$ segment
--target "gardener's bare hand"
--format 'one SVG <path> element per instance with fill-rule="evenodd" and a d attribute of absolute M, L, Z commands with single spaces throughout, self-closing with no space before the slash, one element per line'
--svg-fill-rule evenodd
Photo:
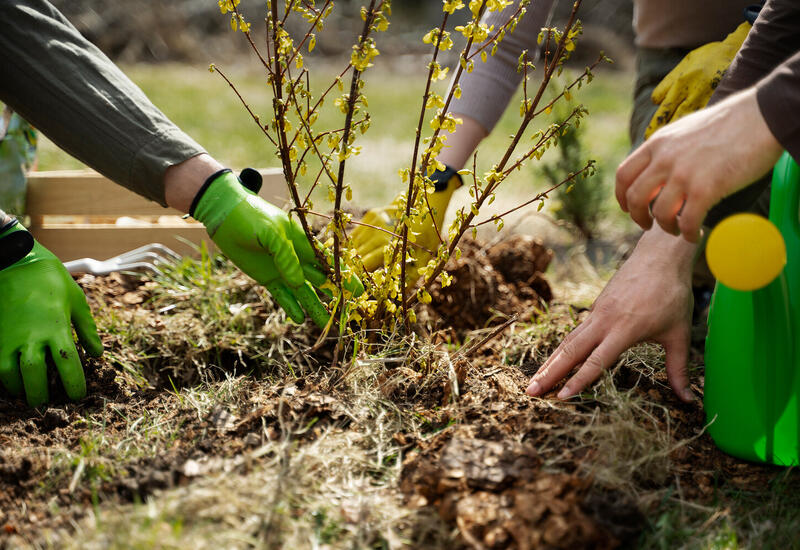
<path fill-rule="evenodd" d="M 632 255 L 615 275 L 595 302 L 589 315 L 560 345 L 531 380 L 526 392 L 532 396 L 538 396 L 548 391 L 578 366 L 578 370 L 557 395 L 562 400 L 580 392 L 599 377 L 605 369 L 613 365 L 624 351 L 640 342 L 651 341 L 661 344 L 666 350 L 666 369 L 670 385 L 681 400 L 689 401 L 693 398 L 686 373 L 686 366 L 690 341 L 692 298 L 690 283 L 692 259 L 696 246 L 654 228 L 643 235 Z"/>
<path fill-rule="evenodd" d="M 691 242 L 697 242 L 701 225 L 709 209 L 723 198 L 755 181 L 769 170 L 778 159 L 782 148 L 770 131 L 759 110 L 754 89 L 750 89 L 729 98 L 714 106 L 689 115 L 659 130 L 624 161 L 617 170 L 616 195 L 620 205 L 643 229 L 650 229 L 654 218 L 665 231 L 676 235 L 680 233 Z"/>

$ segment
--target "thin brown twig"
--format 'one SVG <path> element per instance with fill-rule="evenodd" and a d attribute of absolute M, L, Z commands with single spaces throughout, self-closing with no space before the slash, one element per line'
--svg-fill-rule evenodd
<path fill-rule="evenodd" d="M 521 124 L 504 156 L 498 164 L 498 170 L 503 170 L 506 164 L 509 160 L 519 141 L 530 123 L 535 117 L 537 113 L 536 109 L 550 81 L 558 66 L 571 30 L 575 23 L 577 16 L 577 11 L 582 1 L 578 0 L 574 4 L 569 20 L 565 26 L 561 39 L 556 47 L 556 51 L 552 58 L 550 63 L 546 63 L 542 82 L 533 101 L 531 106 L 527 108 Z"/>
<path fill-rule="evenodd" d="M 409 173 L 409 183 L 405 211 L 405 220 L 410 216 L 411 208 L 414 203 L 415 197 L 414 191 L 416 182 L 416 164 L 427 105 L 432 83 L 434 70 L 437 65 L 437 61 L 441 39 L 445 29 L 449 14 L 445 12 L 436 39 L 426 81 L 426 85 L 419 116 L 414 144 L 411 167 Z M 401 276 L 400 281 L 403 316 L 406 323 L 408 318 L 406 304 L 406 261 L 408 246 L 408 227 L 404 222 L 400 231 L 402 236 L 400 249 L 401 259 Z M 391 256 L 396 257 L 396 247 Z M 433 219 L 433 213 L 428 203 L 429 210 Z M 425 194 L 427 200 L 427 193 L 423 190 Z"/>
<path fill-rule="evenodd" d="M 325 4 L 321 10 L 317 13 L 316 17 L 310 25 L 309 24 L 309 29 L 294 50 L 293 55 L 286 61 L 287 65 L 291 64 L 296 58 L 300 53 L 301 49 L 310 37 L 318 22 L 324 14 L 324 10 L 327 9 L 328 5 L 331 4 L 331 0 L 326 0 Z"/>
<path fill-rule="evenodd" d="M 289 154 L 289 148 L 285 128 L 286 107 L 283 101 L 283 74 L 279 52 L 278 43 L 279 26 L 276 0 L 269 3 L 270 10 L 268 18 L 272 21 L 271 34 L 275 53 L 273 70 L 269 63 L 265 65 L 272 78 L 271 83 L 274 95 L 273 102 L 273 110 L 275 114 L 276 128 L 278 139 L 278 147 L 284 174 L 295 208 L 300 206 L 300 199 L 295 176 Z M 297 214 L 302 228 L 320 266 L 325 267 L 329 264 L 322 251 L 318 248 L 315 236 L 303 212 L 298 209 Z M 248 35 L 248 39 L 254 49 L 255 46 Z"/>
<path fill-rule="evenodd" d="M 263 57 L 260 51 L 253 41 L 249 30 L 244 30 L 243 33 L 248 41 L 252 49 L 257 56 L 264 67 L 269 71 L 269 64 L 267 60 Z M 233 10 L 237 17 L 242 17 L 238 10 L 238 8 L 234 5 Z"/>
<path fill-rule="evenodd" d="M 459 86 L 460 80 L 469 61 L 468 55 L 473 44 L 473 37 L 469 37 L 459 60 L 458 66 L 449 91 L 443 107 L 439 116 L 439 121 L 440 125 L 434 131 L 430 138 L 430 143 L 434 144 L 441 130 L 441 124 L 445 119 L 447 115 L 449 107 L 454 97 L 456 89 Z M 429 148 L 426 152 L 420 165 L 421 170 L 427 169 L 433 151 Z M 483 0 L 475 20 L 476 22 L 481 20 L 486 8 L 486 0 Z"/>
<path fill-rule="evenodd" d="M 214 71 L 220 75 L 227 83 L 234 92 L 259 128 L 270 141 L 270 142 L 277 147 L 277 142 L 269 134 L 266 126 L 262 126 L 259 116 L 253 112 L 236 87 L 218 67 L 214 66 Z"/>
<path fill-rule="evenodd" d="M 559 123 L 553 125 L 541 134 L 536 144 L 521 156 L 508 167 L 501 172 L 501 178 L 490 186 L 489 193 L 494 192 L 502 181 L 509 175 L 516 170 L 528 159 L 532 156 L 554 136 L 558 136 L 573 117 L 584 111 L 583 106 L 578 106 L 563 120 Z"/>
<path fill-rule="evenodd" d="M 552 186 L 546 190 L 538 194 L 533 198 L 505 212 L 493 216 L 483 221 L 470 225 L 470 228 L 478 227 L 502 218 L 533 203 L 548 197 L 549 194 L 569 181 L 574 181 L 577 176 L 590 169 L 594 166 L 594 160 L 589 160 L 582 168 L 575 172 L 570 174 L 558 183 Z"/>
<path fill-rule="evenodd" d="M 341 237 L 347 238 L 342 219 L 341 203 L 344 190 L 344 175 L 353 117 L 355 106 L 359 96 L 360 71 L 354 66 L 345 118 L 344 130 L 341 142 L 341 149 L 342 153 L 340 157 L 337 177 L 335 184 L 334 218 L 333 223 L 335 227 L 333 248 L 334 264 L 334 284 L 338 287 L 340 297 L 344 296 L 340 262 L 341 258 Z M 376 12 L 376 0 L 371 0 L 364 19 L 364 25 L 358 40 L 358 48 L 363 48 L 368 39 Z M 337 358 L 338 342 L 335 350 L 333 364 L 336 364 Z M 378 5 L 378 9 L 382 6 L 383 0 Z M 332 315 L 336 314 L 335 310 Z M 341 303 L 340 299 L 337 303 Z"/>
<path fill-rule="evenodd" d="M 496 171 L 501 172 L 518 144 L 524 132 L 536 113 L 536 108 L 558 65 L 562 55 L 571 30 L 575 23 L 578 9 L 582 0 L 576 0 L 569 19 L 565 27 L 554 56 L 545 68 L 543 79 L 532 105 L 527 109 L 519 130 L 515 133 L 511 143 L 501 161 L 497 166 Z M 464 217 L 456 234 L 449 244 L 446 257 L 450 257 L 467 229 L 471 227 L 475 214 L 471 211 Z M 436 278 L 444 269 L 445 262 L 440 260 L 431 272 L 427 274 L 421 288 L 427 290 Z M 496 187 L 491 184 L 496 182 L 490 182 L 485 191 L 477 198 L 475 204 L 478 210 Z M 414 304 L 419 294 L 418 289 L 408 300 Z"/>
<path fill-rule="evenodd" d="M 348 225 L 355 225 L 370 228 L 385 233 L 396 238 L 400 238 L 400 235 L 387 229 L 360 221 L 351 220 L 346 221 Z M 307 209 L 303 209 L 306 213 L 332 220 L 333 216 Z M 430 254 L 435 253 L 426 247 L 415 242 L 410 241 L 409 244 L 417 248 Z"/>
<path fill-rule="evenodd" d="M 497 41 L 502 31 L 509 27 L 514 20 L 521 16 L 520 12 L 524 9 L 520 5 L 512 16 L 500 27 L 495 34 L 490 37 L 470 55 L 468 59 L 472 59 L 482 51 L 483 51 L 490 45 Z"/>
<path fill-rule="evenodd" d="M 607 59 L 605 55 L 601 53 L 597 60 L 596 60 L 581 73 L 572 83 L 565 87 L 565 90 L 570 90 L 581 82 L 587 77 L 588 77 L 592 70 L 598 66 L 599 64 Z M 564 96 L 564 91 L 563 91 L 557 95 L 548 103 L 534 113 L 534 117 L 546 111 L 554 105 L 560 98 Z"/>
<path fill-rule="evenodd" d="M 493 339 L 500 335 L 506 328 L 518 320 L 518 314 L 514 314 L 502 324 L 497 327 L 488 335 L 472 345 L 468 348 L 459 350 L 453 357 L 454 361 L 470 357 L 472 355 Z"/>

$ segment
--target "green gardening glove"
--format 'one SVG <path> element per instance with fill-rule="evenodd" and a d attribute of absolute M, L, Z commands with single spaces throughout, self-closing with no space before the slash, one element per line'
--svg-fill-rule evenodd
<path fill-rule="evenodd" d="M 250 190 L 229 170 L 223 170 L 211 176 L 195 197 L 189 214 L 204 224 L 214 243 L 244 272 L 266 288 L 293 321 L 302 324 L 307 314 L 319 327 L 325 328 L 330 315 L 312 287 L 321 288 L 328 280 L 319 266 L 314 253 L 299 223 L 281 209 L 269 203 Z M 356 277 L 350 276 L 345 286 L 354 295 L 360 295 L 364 288 Z M 258 189 L 260 181 L 254 186 L 250 185 L 253 177 L 261 177 L 249 169 L 248 187 Z"/>
<path fill-rule="evenodd" d="M 51 358 L 69 398 L 75 400 L 86 396 L 86 384 L 80 359 L 72 335 L 73 326 L 84 349 L 92 356 L 101 356 L 103 349 L 84 294 L 58 259 L 40 244 L 20 225 L 15 221 L 0 229 L 0 384 L 14 396 L 20 395 L 24 389 L 29 405 L 35 407 L 48 402 L 47 357 Z"/>

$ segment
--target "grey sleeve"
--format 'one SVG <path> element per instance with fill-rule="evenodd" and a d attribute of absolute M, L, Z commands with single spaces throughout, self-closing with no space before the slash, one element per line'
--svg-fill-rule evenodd
<path fill-rule="evenodd" d="M 141 195 L 165 205 L 163 177 L 167 168 L 205 151 L 178 128 L 98 49 L 84 38 L 55 7 L 45 0 L 2 0 L 0 4 L 0 98 L 64 150 L 114 181 Z"/>
<path fill-rule="evenodd" d="M 494 56 L 490 56 L 485 63 L 476 56 L 473 72 L 461 75 L 462 98 L 453 101 L 450 109 L 453 113 L 466 115 L 478 121 L 487 131 L 491 132 L 506 108 L 522 79 L 522 74 L 517 71 L 519 57 L 523 50 L 528 50 L 531 56 L 538 47 L 537 40 L 539 32 L 546 22 L 553 0 L 533 0 L 513 33 L 507 33 Z M 514 14 L 518 6 L 516 2 L 500 12 L 489 12 L 482 21 L 495 28 L 490 37 Z"/>

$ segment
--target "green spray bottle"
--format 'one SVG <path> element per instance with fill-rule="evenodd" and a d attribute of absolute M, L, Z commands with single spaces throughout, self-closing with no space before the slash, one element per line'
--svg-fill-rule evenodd
<path fill-rule="evenodd" d="M 710 434 L 721 450 L 740 458 L 787 466 L 800 464 L 800 168 L 786 152 L 773 169 L 769 220 L 750 214 L 740 214 L 722 221 L 710 236 L 707 245 L 708 264 L 718 279 L 709 314 L 705 356 L 705 382 L 704 403 Z"/>

